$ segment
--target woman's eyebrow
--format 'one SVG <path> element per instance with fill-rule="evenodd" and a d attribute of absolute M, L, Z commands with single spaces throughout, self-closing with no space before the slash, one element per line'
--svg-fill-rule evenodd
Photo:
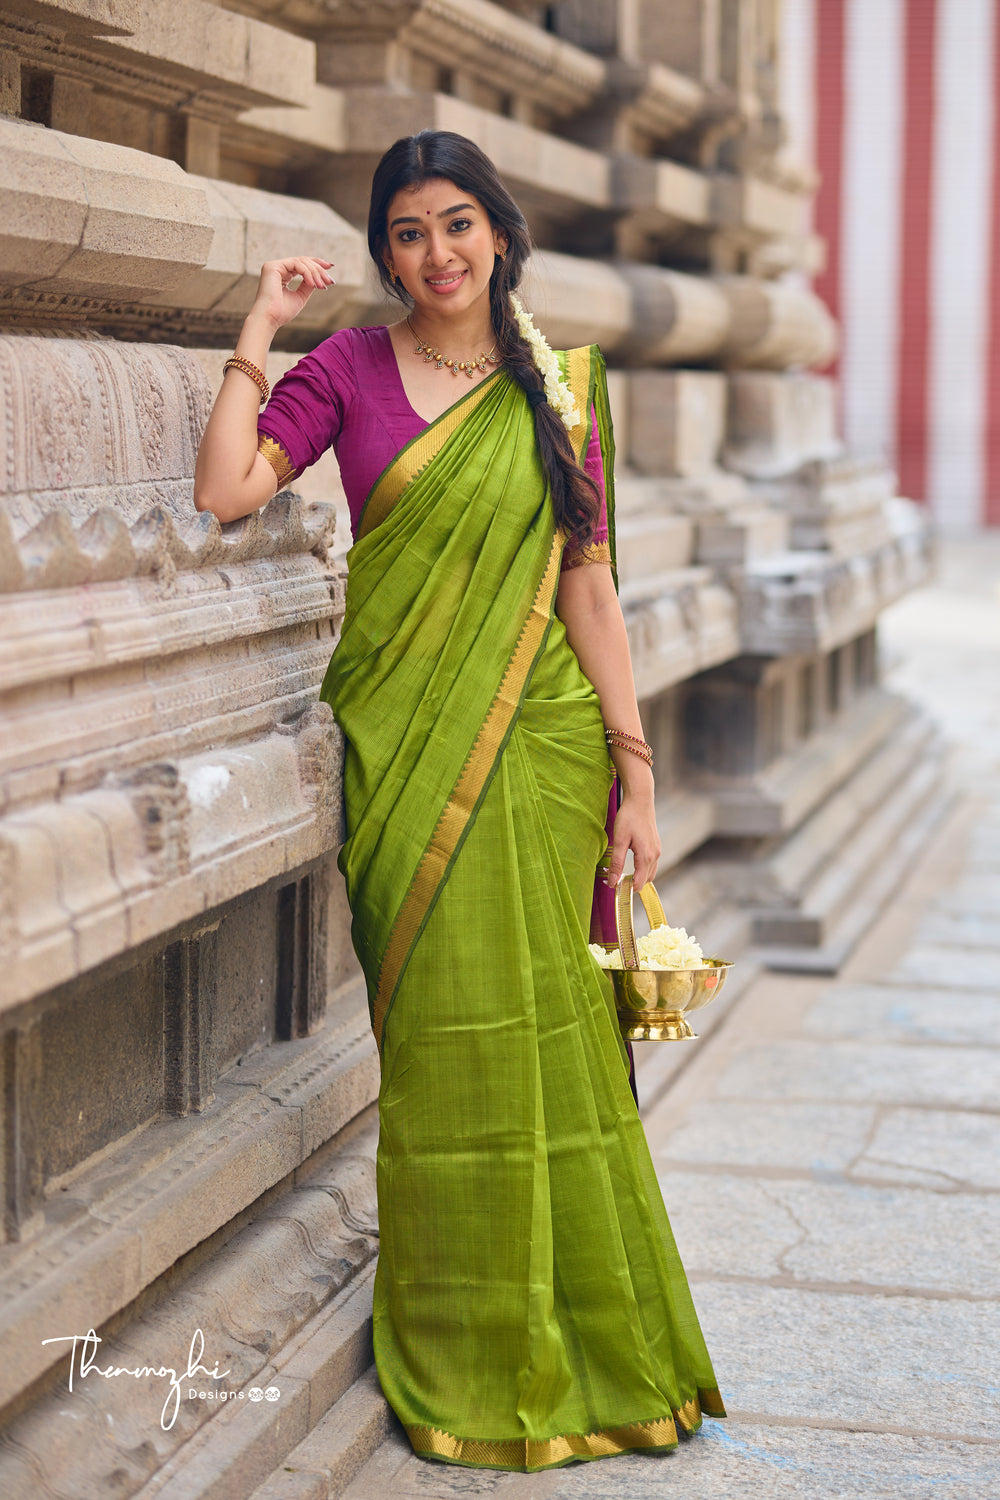
<path fill-rule="evenodd" d="M 459 203 L 440 212 L 435 216 L 441 219 L 456 213 L 461 210 L 474 210 L 474 206 L 470 203 Z M 410 216 L 395 218 L 389 225 L 390 230 L 398 224 L 409 223 L 418 223 L 422 222 L 418 216 Z"/>

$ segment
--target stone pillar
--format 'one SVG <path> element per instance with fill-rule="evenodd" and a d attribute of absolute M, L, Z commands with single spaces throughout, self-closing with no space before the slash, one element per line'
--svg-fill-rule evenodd
<path fill-rule="evenodd" d="M 16 118 L 20 116 L 22 100 L 21 95 L 21 64 L 19 56 L 13 51 L 0 48 L 0 115 L 8 115 Z"/>
<path fill-rule="evenodd" d="M 216 920 L 169 944 L 163 953 L 164 1109 L 174 1114 L 201 1113 L 214 1099 L 210 1058 L 211 1024 L 217 981 L 217 948 L 220 922 Z"/>

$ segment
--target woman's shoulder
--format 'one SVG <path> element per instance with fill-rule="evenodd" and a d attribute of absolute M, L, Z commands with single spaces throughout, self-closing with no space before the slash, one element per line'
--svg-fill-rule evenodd
<path fill-rule="evenodd" d="M 324 359 L 352 364 L 383 353 L 389 341 L 387 325 L 349 326 L 335 331 L 317 345 L 312 352 Z"/>
<path fill-rule="evenodd" d="M 320 342 L 300 361 L 300 365 L 309 364 L 342 391 L 355 391 L 371 371 L 384 363 L 387 350 L 391 351 L 391 344 L 385 324 L 361 327 L 351 326 L 335 331 Z"/>

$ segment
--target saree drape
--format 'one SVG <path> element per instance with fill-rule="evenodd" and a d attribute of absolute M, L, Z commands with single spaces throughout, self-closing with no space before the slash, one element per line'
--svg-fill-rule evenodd
<path fill-rule="evenodd" d="M 340 854 L 382 1067 L 377 1175 L 381 1244 L 374 1293 L 374 1347 L 379 1378 L 417 1453 L 457 1463 L 525 1471 L 633 1449 L 669 1449 L 706 1414 L 725 1416 L 633 1098 L 610 985 L 587 952 L 595 864 L 606 847 L 605 820 L 612 774 L 597 697 L 553 612 L 562 549 L 523 391 L 501 369 L 473 388 L 399 453 L 371 490 L 350 552 L 345 623 L 321 690 L 345 733 L 346 840 Z M 610 487 L 612 438 L 603 361 L 596 346 L 559 355 L 582 418 L 570 438 L 583 453 L 594 401 Z"/>

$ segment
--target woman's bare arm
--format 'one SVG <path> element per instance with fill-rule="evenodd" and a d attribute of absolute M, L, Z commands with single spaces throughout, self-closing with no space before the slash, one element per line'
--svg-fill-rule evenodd
<path fill-rule="evenodd" d="M 583 671 L 598 693 L 604 725 L 644 739 L 635 691 L 633 673 L 625 625 L 609 564 L 590 563 L 566 570 L 559 581 L 556 610 Z M 610 751 L 622 785 L 623 799 L 616 817 L 608 884 L 615 885 L 620 878 L 628 849 L 632 848 L 637 888 L 654 877 L 661 851 L 655 816 L 653 772 L 638 755 L 614 746 Z"/>
<path fill-rule="evenodd" d="M 199 446 L 194 475 L 194 503 L 197 511 L 211 510 L 221 521 L 231 521 L 265 505 L 277 490 L 277 475 L 265 458 L 258 451 L 257 423 L 260 407 L 260 391 L 252 379 L 238 368 L 227 370 Z M 304 257 L 264 263 L 254 304 L 244 323 L 235 352 L 265 372 L 267 355 L 276 331 L 300 311 L 314 290 L 330 285 L 329 262 Z M 303 278 L 297 289 L 291 292 L 286 284 L 298 275 Z"/>

